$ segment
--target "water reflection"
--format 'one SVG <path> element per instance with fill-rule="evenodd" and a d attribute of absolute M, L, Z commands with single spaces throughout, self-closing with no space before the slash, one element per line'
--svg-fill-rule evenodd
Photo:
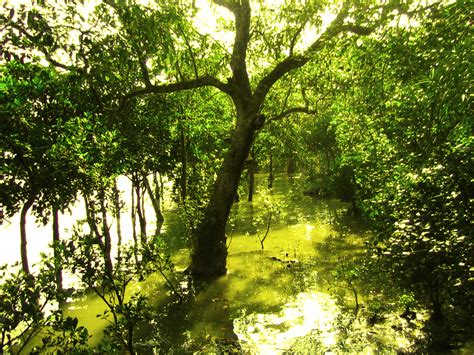
<path fill-rule="evenodd" d="M 336 342 L 336 333 L 334 323 L 337 318 L 339 310 L 334 299 L 327 294 L 319 292 L 300 293 L 292 300 L 285 304 L 279 312 L 271 313 L 255 313 L 245 314 L 234 320 L 234 330 L 244 348 L 253 353 L 281 353 L 294 350 L 299 339 L 313 332 L 317 331 L 321 349 L 331 348 Z"/>
<path fill-rule="evenodd" d="M 168 314 L 163 320 L 163 328 L 174 329 L 174 349 L 204 353 L 209 352 L 240 351 L 259 354 L 292 352 L 299 353 L 355 353 L 375 353 L 379 351 L 395 352 L 409 349 L 418 333 L 423 319 L 418 320 L 418 325 L 409 327 L 402 322 L 395 311 L 383 322 L 368 325 L 364 307 L 355 315 L 353 309 L 351 292 L 343 288 L 331 287 L 331 273 L 342 258 L 351 257 L 361 252 L 364 238 L 363 228 L 350 220 L 346 214 L 347 204 L 334 200 L 314 200 L 307 197 L 295 199 L 289 189 L 285 180 L 281 178 L 279 186 L 277 181 L 273 196 L 276 200 L 288 201 L 284 217 L 271 226 L 263 251 L 258 238 L 258 227 L 254 222 L 261 210 L 258 195 L 252 203 L 240 202 L 234 209 L 234 222 L 228 260 L 228 275 L 200 288 L 193 299 L 179 308 L 180 316 Z M 369 299 L 363 288 L 359 290 L 361 300 Z M 183 257 L 176 261 L 178 268 L 185 266 Z"/>
<path fill-rule="evenodd" d="M 263 251 L 258 238 L 259 228 L 254 222 L 262 210 L 258 194 L 253 203 L 241 202 L 234 206 L 234 222 L 228 260 L 228 274 L 208 285 L 187 285 L 187 280 L 175 280 L 195 296 L 180 303 L 170 295 L 161 276 L 153 275 L 144 282 L 132 285 L 133 289 L 147 295 L 155 308 L 157 321 L 150 325 L 140 325 L 137 339 L 145 345 L 142 352 L 210 352 L 239 351 L 254 353 L 280 353 L 292 351 L 300 353 L 351 352 L 376 352 L 381 349 L 393 351 L 408 349 L 413 340 L 406 330 L 416 335 L 419 328 L 407 328 L 395 313 L 383 323 L 368 326 L 364 317 L 355 318 L 350 306 L 351 293 L 343 289 L 329 289 L 332 272 L 342 257 L 351 257 L 360 252 L 364 237 L 363 229 L 346 216 L 347 204 L 334 200 L 317 200 L 293 193 L 287 179 L 280 176 L 275 182 L 271 198 L 286 205 L 281 217 L 272 224 Z M 91 345 L 97 344 L 107 323 L 95 317 L 106 309 L 97 297 L 88 295 L 69 304 L 65 314 L 78 317 L 81 324 L 87 327 L 93 336 Z M 185 232 L 178 216 L 168 212 L 164 228 L 174 239 L 172 258 L 177 271 L 183 271 L 189 263 L 189 252 L 177 236 Z M 360 297 L 365 297 L 363 288 Z"/>

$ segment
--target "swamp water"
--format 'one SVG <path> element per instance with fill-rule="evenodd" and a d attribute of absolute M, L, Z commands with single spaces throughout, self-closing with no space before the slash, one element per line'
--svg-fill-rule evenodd
<path fill-rule="evenodd" d="M 333 272 L 342 260 L 349 259 L 361 252 L 366 234 L 347 214 L 348 204 L 332 199 L 314 199 L 293 191 L 293 184 L 283 175 L 276 179 L 272 192 L 254 195 L 254 202 L 242 201 L 234 205 L 229 231 L 228 274 L 208 284 L 193 285 L 184 279 L 174 281 L 186 292 L 194 295 L 180 303 L 168 290 L 161 275 L 153 275 L 143 282 L 131 285 L 129 293 L 142 292 L 148 296 L 157 314 L 157 321 L 152 328 L 138 327 L 137 334 L 142 340 L 138 347 L 140 353 L 185 353 L 236 352 L 265 354 L 284 353 L 393 353 L 410 350 L 416 340 L 424 337 L 421 329 L 427 313 L 418 312 L 415 320 L 408 322 L 399 316 L 402 310 L 397 310 L 376 321 L 368 322 L 366 307 L 374 297 L 364 286 L 357 284 L 356 291 L 360 308 L 358 312 L 354 312 L 356 304 L 354 290 L 334 281 Z M 91 335 L 90 344 L 97 345 L 108 322 L 96 316 L 105 310 L 104 304 L 98 297 L 89 294 L 67 304 L 64 310 L 66 315 L 77 317 L 80 324 L 86 327 Z M 189 249 L 177 248 L 171 256 L 179 275 L 189 264 Z M 182 227 L 175 213 L 167 212 L 165 229 L 170 236 L 177 235 Z M 260 175 L 257 191 L 264 189 L 265 179 Z M 260 241 L 267 234 L 262 250 Z"/>
<path fill-rule="evenodd" d="M 144 292 L 153 304 L 158 316 L 154 329 L 143 328 L 136 331 L 143 340 L 141 353 L 183 353 L 236 352 L 265 354 L 284 353 L 370 353 L 406 351 L 410 349 L 416 338 L 424 336 L 421 331 L 423 312 L 418 315 L 419 319 L 409 323 L 399 317 L 401 310 L 385 316 L 384 320 L 371 325 L 364 316 L 364 301 L 371 296 L 357 285 L 358 301 L 362 307 L 356 316 L 354 292 L 343 285 L 333 283 L 332 272 L 340 262 L 361 252 L 365 233 L 347 215 L 348 204 L 337 200 L 315 199 L 294 193 L 291 184 L 286 177 L 280 176 L 276 181 L 272 192 L 264 196 L 257 194 L 252 202 L 239 202 L 234 205 L 229 231 L 228 274 L 208 284 L 192 285 L 182 280 L 183 291 L 195 294 L 184 302 L 179 302 L 168 293 L 163 279 L 160 275 L 153 275 L 144 282 L 132 285 L 131 292 Z M 106 322 L 95 317 L 105 309 L 100 300 L 92 295 L 70 303 L 65 313 L 79 318 L 93 335 L 92 344 L 98 342 Z M 172 256 L 176 271 L 183 271 L 189 263 L 189 251 L 185 247 L 175 251 Z M 170 215 L 165 228 L 170 235 L 179 234 L 180 224 L 176 216 Z M 263 250 L 260 241 L 266 233 L 271 211 L 272 217 Z"/>

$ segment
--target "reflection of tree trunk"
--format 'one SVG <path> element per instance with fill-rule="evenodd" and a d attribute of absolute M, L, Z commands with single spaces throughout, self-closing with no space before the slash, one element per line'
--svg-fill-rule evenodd
<path fill-rule="evenodd" d="M 120 200 L 120 192 L 118 189 L 117 182 L 115 179 L 113 188 L 114 204 L 114 209 L 116 221 L 117 237 L 117 258 L 118 262 L 120 262 L 121 256 L 122 234 L 121 227 L 121 210 L 122 208 Z"/>
<path fill-rule="evenodd" d="M 20 245 L 21 253 L 22 269 L 27 275 L 31 276 L 28 260 L 27 246 L 26 225 L 26 217 L 29 210 L 33 204 L 35 200 L 35 196 L 32 194 L 26 201 L 23 206 L 21 210 L 20 219 L 20 233 L 21 241 Z"/>
<path fill-rule="evenodd" d="M 59 212 L 58 208 L 53 207 L 52 213 L 53 231 L 53 237 L 54 259 L 55 263 L 59 263 L 60 257 L 58 248 L 60 244 L 59 220 Z M 56 279 L 57 289 L 61 292 L 63 288 L 62 269 L 61 264 L 56 266 Z"/>
<path fill-rule="evenodd" d="M 243 109 L 238 111 L 238 117 L 236 127 L 233 133 L 230 147 L 225 157 L 215 183 L 210 199 L 195 233 L 195 245 L 192 254 L 192 262 L 190 268 L 191 273 L 196 277 L 201 278 L 207 278 L 222 275 L 226 273 L 226 263 L 227 253 L 225 229 L 230 210 L 235 197 L 241 174 L 243 170 L 245 162 L 254 139 L 255 127 L 253 123 L 256 118 L 256 113 L 247 113 Z"/>
<path fill-rule="evenodd" d="M 104 244 L 104 256 L 106 267 L 107 274 L 112 278 L 113 272 L 113 266 L 111 256 L 111 239 L 110 230 L 108 225 L 107 214 L 106 199 L 104 189 L 100 193 L 100 202 L 102 217 L 102 230 L 104 238 L 105 243 Z"/>
<path fill-rule="evenodd" d="M 271 152 L 270 151 L 269 162 L 269 169 L 268 184 L 268 188 L 271 189 L 273 188 L 274 177 L 273 164 L 273 156 Z"/>
<path fill-rule="evenodd" d="M 353 293 L 355 302 L 355 307 L 354 311 L 356 315 L 357 314 L 359 309 L 359 303 L 357 291 L 355 287 L 352 282 L 349 282 L 349 285 Z"/>
<path fill-rule="evenodd" d="M 194 298 L 191 298 L 189 307 L 184 308 L 190 310 L 187 314 L 180 316 L 192 323 L 201 322 L 211 322 L 217 325 L 214 329 L 213 339 L 222 349 L 229 348 L 240 353 L 242 349 L 239 343 L 238 336 L 235 334 L 233 317 L 231 315 L 231 306 L 226 295 L 226 290 L 219 287 L 214 287 L 212 285 L 201 290 L 201 294 Z M 208 333 L 201 333 L 202 337 L 207 337 Z"/>
<path fill-rule="evenodd" d="M 155 193 L 160 192 L 159 191 L 159 190 L 160 189 L 156 188 L 154 193 L 146 176 L 144 176 L 143 179 L 146 190 L 147 191 L 149 196 L 155 213 L 156 219 L 156 226 L 155 235 L 159 235 L 164 221 L 164 219 L 163 215 L 161 211 L 160 200 L 160 195 Z"/>

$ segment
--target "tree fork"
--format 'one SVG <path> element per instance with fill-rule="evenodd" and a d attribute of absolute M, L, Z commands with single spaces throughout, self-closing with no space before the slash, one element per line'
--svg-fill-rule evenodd
<path fill-rule="evenodd" d="M 207 86 L 215 87 L 231 97 L 237 113 L 237 121 L 230 148 L 226 154 L 202 219 L 193 233 L 195 237 L 195 246 L 189 271 L 195 276 L 201 277 L 218 276 L 226 273 L 226 260 L 227 254 L 225 228 L 232 204 L 234 200 L 244 163 L 248 156 L 255 134 L 259 120 L 259 114 L 268 93 L 275 83 L 288 73 L 305 65 L 315 53 L 324 47 L 326 43 L 342 32 L 350 32 L 365 35 L 373 31 L 356 25 L 350 25 L 343 23 L 349 12 L 352 2 L 345 1 L 337 16 L 320 36 L 300 55 L 295 55 L 292 50 L 295 39 L 292 40 L 290 54 L 274 66 L 252 90 L 246 61 L 250 32 L 251 9 L 249 0 L 234 1 L 230 0 L 213 0 L 216 4 L 224 7 L 233 13 L 235 22 L 235 38 L 229 63 L 233 76 L 225 83 L 214 77 L 208 75 L 180 82 L 155 85 L 150 82 L 146 67 L 141 62 L 141 69 L 144 75 L 145 87 L 136 89 L 123 96 L 119 105 L 119 112 L 123 111 L 129 100 L 135 97 L 150 94 L 161 94 L 194 89 Z M 296 108 L 285 113 L 300 112 L 301 108 Z"/>

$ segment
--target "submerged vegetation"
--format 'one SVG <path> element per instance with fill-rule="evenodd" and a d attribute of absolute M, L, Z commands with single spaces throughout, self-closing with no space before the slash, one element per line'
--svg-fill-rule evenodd
<path fill-rule="evenodd" d="M 472 345 L 474 284 L 472 217 L 474 213 L 472 87 L 472 5 L 466 1 L 277 1 L 228 0 L 176 2 L 153 0 L 51 1 L 6 1 L 0 11 L 0 76 L 1 222 L 6 225 L 18 215 L 17 236 L 11 233 L 12 228 L 2 228 L 1 239 L 20 239 L 20 263 L 0 267 L 0 353 L 59 353 L 240 352 L 294 351 L 303 353 L 418 352 L 446 352 Z M 31 221 L 51 227 L 51 241 L 38 265 L 30 265 L 28 241 L 38 236 L 27 233 Z M 65 232 L 61 220 L 67 211 L 74 211 L 76 223 Z"/>

